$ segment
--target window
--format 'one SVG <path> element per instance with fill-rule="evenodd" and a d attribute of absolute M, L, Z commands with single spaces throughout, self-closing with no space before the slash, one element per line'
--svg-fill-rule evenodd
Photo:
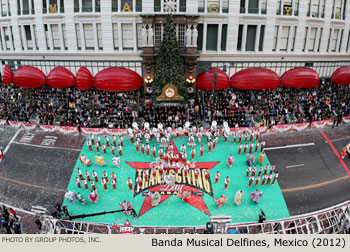
<path fill-rule="evenodd" d="M 243 30 L 244 26 L 245 25 L 241 24 L 239 26 L 238 34 L 237 47 L 237 51 L 241 51 L 242 46 Z"/>
<path fill-rule="evenodd" d="M 280 39 L 279 44 L 280 42 L 279 49 L 281 51 L 287 51 L 288 47 L 288 42 L 289 34 L 291 27 L 289 26 L 283 26 L 281 32 Z"/>
<path fill-rule="evenodd" d="M 123 50 L 132 50 L 133 48 L 133 26 L 130 22 L 130 24 L 123 23 L 125 24 L 122 24 L 122 42 Z"/>
<path fill-rule="evenodd" d="M 320 50 L 322 38 L 323 32 L 323 28 L 320 28 L 320 33 L 319 38 L 318 47 L 317 51 L 319 52 Z"/>
<path fill-rule="evenodd" d="M 333 9 L 331 18 L 333 19 L 342 20 L 340 19 L 345 19 L 345 11 L 344 11 L 346 7 L 346 2 L 348 1 L 338 0 L 333 0 Z"/>
<path fill-rule="evenodd" d="M 161 10 L 161 0 L 155 0 L 154 3 L 154 12 L 160 12 Z M 204 0 L 203 1 L 204 3 Z"/>
<path fill-rule="evenodd" d="M 117 23 L 113 23 L 112 25 L 113 31 L 113 38 L 114 50 L 118 50 L 119 46 L 118 41 L 118 25 Z"/>
<path fill-rule="evenodd" d="M 99 50 L 103 50 L 103 46 L 102 35 L 102 27 L 100 23 L 99 23 L 97 24 L 96 25 L 97 32 L 98 44 L 98 48 Z"/>
<path fill-rule="evenodd" d="M 228 13 L 229 11 L 229 0 L 223 0 L 222 3 L 222 12 L 224 13 Z"/>
<path fill-rule="evenodd" d="M 10 4 L 9 0 L 0 0 L 1 14 L 2 17 L 10 16 Z"/>
<path fill-rule="evenodd" d="M 48 50 L 50 50 L 50 46 L 51 48 L 50 44 L 48 30 L 48 25 L 46 24 L 44 24 L 45 38 L 47 49 Z"/>
<path fill-rule="evenodd" d="M 112 0 L 112 12 L 117 12 L 118 10 L 118 0 Z"/>
<path fill-rule="evenodd" d="M 278 40 L 278 35 L 279 27 L 277 24 L 275 27 L 274 37 L 273 40 L 274 42 L 272 51 L 276 51 Z"/>
<path fill-rule="evenodd" d="M 307 44 L 307 37 L 309 29 L 309 27 L 305 27 L 304 39 L 304 43 L 303 50 L 301 51 L 305 51 Z"/>
<path fill-rule="evenodd" d="M 221 42 L 221 51 L 226 51 L 227 34 L 227 24 L 223 24 L 222 27 Z"/>
<path fill-rule="evenodd" d="M 259 51 L 263 51 L 264 38 L 265 26 L 266 25 L 261 25 L 260 35 L 259 42 Z"/>
<path fill-rule="evenodd" d="M 62 36 L 63 40 L 64 50 L 68 50 L 67 37 L 66 25 L 64 24 L 62 24 Z"/>
<path fill-rule="evenodd" d="M 210 13 L 218 13 L 220 10 L 220 1 L 218 0 L 207 0 L 207 12 Z"/>
<path fill-rule="evenodd" d="M 82 12 L 92 12 L 92 1 L 94 0 L 81 0 L 82 2 Z"/>
<path fill-rule="evenodd" d="M 136 10 L 135 8 L 136 12 L 142 12 L 142 0 L 136 0 Z"/>
<path fill-rule="evenodd" d="M 198 12 L 204 12 L 205 6 L 205 0 L 198 0 Z M 155 2 L 158 1 L 160 0 L 155 0 Z"/>
<path fill-rule="evenodd" d="M 259 13 L 259 0 L 249 0 L 248 7 L 248 13 L 257 14 Z M 256 31 L 256 27 L 255 26 L 255 31 Z M 254 28 L 250 28 L 253 29 L 254 29 Z M 249 29 L 249 26 L 248 27 Z"/>
<path fill-rule="evenodd" d="M 25 35 L 22 34 L 22 30 L 20 26 L 19 29 L 20 41 L 22 50 L 24 50 L 23 36 Z"/>
<path fill-rule="evenodd" d="M 51 27 L 52 38 L 54 50 L 60 50 L 61 48 L 60 42 L 59 25 L 57 24 L 52 24 Z"/>
<path fill-rule="evenodd" d="M 340 38 L 338 52 L 341 52 L 341 47 L 343 38 L 343 34 L 344 30 L 342 28 L 341 31 Z"/>
<path fill-rule="evenodd" d="M 162 24 L 155 24 L 154 27 L 154 43 L 155 47 L 160 47 L 162 39 Z"/>
<path fill-rule="evenodd" d="M 79 0 L 74 0 L 74 12 L 79 12 L 80 11 Z"/>
<path fill-rule="evenodd" d="M 180 4 L 179 9 L 180 12 L 186 12 L 186 0 L 179 0 Z"/>
<path fill-rule="evenodd" d="M 0 29 L 0 33 L 2 30 L 2 36 L 5 42 L 5 48 L 1 48 L 4 50 L 7 49 L 5 50 L 10 50 L 11 46 L 10 36 L 8 27 L 2 27 L 4 28 Z M 0 42 L 1 46 L 3 46 L 3 44 L 1 42 L 2 41 L 0 38 Z M 0 36 L 1 38 L 1 34 Z"/>
<path fill-rule="evenodd" d="M 137 34 L 137 47 L 139 50 L 142 49 L 143 45 L 142 32 L 142 23 L 138 23 L 136 24 Z"/>
<path fill-rule="evenodd" d="M 177 38 L 178 44 L 180 48 L 183 47 L 185 47 L 185 37 L 186 25 L 184 24 L 178 24 L 177 27 Z"/>
<path fill-rule="evenodd" d="M 292 32 L 291 37 L 292 41 L 292 45 L 290 50 L 293 51 L 294 51 L 295 45 L 296 36 L 297 30 L 297 26 L 294 26 L 294 27 L 291 32 Z"/>
<path fill-rule="evenodd" d="M 217 43 L 218 29 L 218 25 L 216 24 L 208 24 L 207 27 L 207 38 L 206 50 L 211 51 L 216 51 L 217 49 Z"/>
<path fill-rule="evenodd" d="M 312 27 L 310 30 L 308 45 L 308 51 L 313 52 L 315 49 L 315 43 L 316 39 L 317 29 L 316 27 Z"/>
<path fill-rule="evenodd" d="M 81 50 L 82 49 L 81 34 L 80 28 L 80 24 L 75 24 L 76 35 L 77 41 L 77 46 L 78 50 Z"/>
<path fill-rule="evenodd" d="M 256 35 L 257 29 L 257 25 L 248 25 L 247 27 L 246 44 L 246 51 L 255 51 Z"/>
<path fill-rule="evenodd" d="M 24 25 L 24 32 L 25 34 L 24 39 L 26 40 L 23 42 L 27 44 L 27 49 L 29 50 L 33 50 L 33 44 L 31 32 L 31 27 L 28 25 Z"/>
<path fill-rule="evenodd" d="M 277 10 L 276 14 L 279 15 L 284 15 L 289 16 L 293 15 L 297 16 L 298 14 L 299 0 L 283 0 L 285 1 L 278 0 L 277 3 Z"/>
<path fill-rule="evenodd" d="M 54 14 L 59 13 L 64 13 L 64 0 L 42 0 L 43 2 L 43 11 L 44 15 L 46 13 Z"/>
<path fill-rule="evenodd" d="M 202 50 L 203 44 L 203 24 L 199 24 L 197 25 L 198 33 L 197 44 L 197 48 L 198 50 Z"/>
<path fill-rule="evenodd" d="M 85 49 L 88 50 L 94 50 L 95 48 L 94 34 L 93 29 L 93 24 L 83 24 L 84 37 L 85 43 Z"/>
<path fill-rule="evenodd" d="M 337 51 L 336 50 L 336 48 L 338 37 L 340 30 L 338 29 L 334 29 L 333 34 L 331 39 L 330 50 L 333 52 Z"/>

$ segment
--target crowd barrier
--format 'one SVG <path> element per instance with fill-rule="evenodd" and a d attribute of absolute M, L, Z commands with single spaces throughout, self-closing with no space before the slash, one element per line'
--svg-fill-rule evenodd
<path fill-rule="evenodd" d="M 234 230 L 239 233 L 254 234 L 264 233 L 265 234 L 344 234 L 350 232 L 350 201 L 347 201 L 332 207 L 314 212 L 283 219 L 266 221 L 263 223 L 235 223 L 227 224 L 221 231 L 227 232 Z M 53 234 L 116 234 L 124 224 L 119 223 L 119 230 L 117 225 L 115 225 L 116 229 L 111 229 L 109 224 L 96 223 L 64 220 L 52 219 L 45 219 L 46 233 Z M 155 226 L 132 226 L 133 230 L 134 234 L 200 234 L 205 232 L 207 226 L 169 226 L 165 227 Z M 131 225 L 132 225 L 132 219 L 130 219 Z"/>
<path fill-rule="evenodd" d="M 327 120 L 315 121 L 308 123 L 302 123 L 288 124 L 274 125 L 269 128 L 267 126 L 253 127 L 245 127 L 231 128 L 230 131 L 233 132 L 248 132 L 246 133 L 258 132 L 262 134 L 265 133 L 281 132 L 292 131 L 300 131 L 304 130 L 308 128 L 322 128 L 333 125 L 334 119 Z M 66 134 L 79 134 L 78 127 L 68 126 L 64 126 L 46 125 L 30 123 L 14 121 L 7 121 L 3 119 L 0 119 L 0 125 L 8 125 L 15 129 L 23 128 L 28 131 L 33 130 L 41 130 L 45 132 L 54 132 Z M 118 135 L 123 134 L 127 134 L 127 130 L 125 129 L 96 128 L 89 128 L 81 127 L 81 133 L 86 134 L 91 134 L 107 135 L 114 134 Z M 342 123 L 350 123 L 350 115 L 342 118 Z"/>

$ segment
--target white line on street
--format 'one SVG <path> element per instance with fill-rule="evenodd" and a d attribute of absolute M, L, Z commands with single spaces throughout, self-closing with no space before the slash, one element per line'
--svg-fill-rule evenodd
<path fill-rule="evenodd" d="M 350 138 L 350 136 L 346 136 L 348 137 L 345 137 L 337 139 L 332 140 L 329 142 L 334 142 L 339 141 Z M 325 143 L 328 143 L 326 140 Z"/>
<path fill-rule="evenodd" d="M 12 138 L 4 150 L 4 151 L 3 153 L 4 157 L 7 152 L 9 148 L 16 138 L 19 133 L 20 133 L 21 129 L 18 129 L 17 131 Z M 0 164 L 1 162 L 1 161 L 4 159 L 0 159 Z"/>
<path fill-rule="evenodd" d="M 278 149 L 293 148 L 300 147 L 313 146 L 316 144 L 314 143 L 308 143 L 304 144 L 300 144 L 290 145 L 283 146 L 273 147 L 266 148 L 263 150 L 273 150 Z"/>
<path fill-rule="evenodd" d="M 14 142 L 14 144 L 24 145 L 36 147 L 43 148 L 58 149 L 70 150 L 75 151 L 80 151 L 78 152 L 82 151 L 80 149 L 66 148 L 60 147 L 50 146 L 46 146 L 38 145 L 30 144 L 26 143 Z"/>
<path fill-rule="evenodd" d="M 297 164 L 299 165 L 294 165 L 286 166 L 287 170 L 289 168 L 300 167 L 304 166 L 304 164 Z"/>

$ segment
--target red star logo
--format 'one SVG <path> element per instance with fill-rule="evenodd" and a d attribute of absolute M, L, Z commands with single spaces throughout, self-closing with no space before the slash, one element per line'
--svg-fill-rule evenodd
<path fill-rule="evenodd" d="M 203 197 L 197 194 L 200 194 L 198 189 L 194 187 L 188 185 L 184 185 L 182 190 L 190 191 L 192 194 L 189 199 L 184 199 L 184 203 L 185 202 L 196 208 L 209 216 L 211 216 L 208 208 L 203 199 Z M 151 196 L 145 196 L 145 199 L 139 213 L 139 217 L 145 213 L 151 210 L 153 207 L 151 203 Z M 196 162 L 195 167 L 191 167 L 188 169 L 197 169 L 195 168 L 203 169 L 207 169 L 209 170 L 216 166 L 219 162 Z M 152 163 L 144 162 L 125 162 L 131 167 L 136 170 L 137 169 L 151 169 L 150 164 Z M 169 146 L 172 145 L 173 149 L 173 153 L 174 155 L 178 154 L 180 156 L 179 152 L 172 139 L 166 151 L 167 153 L 169 150 Z M 147 192 L 153 192 L 155 191 L 162 192 L 162 186 L 158 185 L 151 188 Z M 167 195 L 161 194 L 161 199 L 159 203 L 160 204 L 169 198 L 173 194 Z"/>

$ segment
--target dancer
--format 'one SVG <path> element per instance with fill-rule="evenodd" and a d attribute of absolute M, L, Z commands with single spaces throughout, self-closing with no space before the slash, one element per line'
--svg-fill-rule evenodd
<path fill-rule="evenodd" d="M 241 203 L 241 201 L 243 197 L 244 192 L 242 190 L 238 190 L 235 195 L 234 202 L 238 207 Z"/>
<path fill-rule="evenodd" d="M 213 201 L 217 204 L 219 210 L 223 205 L 224 204 L 225 204 L 227 200 L 227 197 L 224 195 L 222 195 L 217 199 Z"/>
<path fill-rule="evenodd" d="M 228 176 L 225 178 L 225 185 L 224 190 L 227 190 L 228 184 L 229 186 L 230 180 Z"/>
<path fill-rule="evenodd" d="M 97 190 L 92 190 L 90 194 L 89 195 L 89 199 L 92 203 L 96 204 L 98 200 L 98 197 Z"/>
<path fill-rule="evenodd" d="M 217 184 L 219 180 L 219 179 L 221 176 L 218 170 L 217 173 L 215 175 L 215 184 Z"/>
<path fill-rule="evenodd" d="M 227 164 L 229 168 L 232 168 L 233 167 L 234 159 L 232 153 L 227 159 Z"/>

